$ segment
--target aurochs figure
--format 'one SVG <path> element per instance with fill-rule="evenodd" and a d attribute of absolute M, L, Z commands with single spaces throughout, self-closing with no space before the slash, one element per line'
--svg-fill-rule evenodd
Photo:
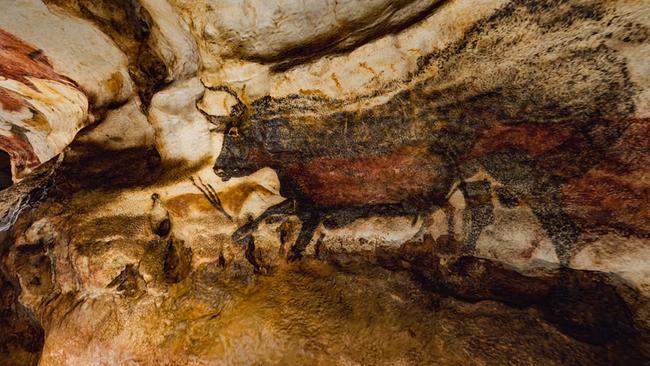
<path fill-rule="evenodd" d="M 441 137 L 442 128 L 426 118 L 417 118 L 415 109 L 406 107 L 417 97 L 408 92 L 400 92 L 388 103 L 359 113 L 339 110 L 326 102 L 312 99 L 300 103 L 321 103 L 320 113 L 312 116 L 308 111 L 300 115 L 283 115 L 281 110 L 273 114 L 275 100 L 268 98 L 257 103 L 253 112 L 265 118 L 245 118 L 241 121 L 231 121 L 226 127 L 223 147 L 215 167 L 217 174 L 224 179 L 247 175 L 264 167 L 270 167 L 277 172 L 281 185 L 281 193 L 288 200 L 271 208 L 251 224 L 241 228 L 233 237 L 241 241 L 267 215 L 293 210 L 303 222 L 302 229 L 288 257 L 292 259 L 298 258 L 311 239 L 315 229 L 321 222 L 327 227 L 335 227 L 361 217 L 373 215 L 418 215 L 443 206 L 454 182 L 458 181 L 457 173 L 445 146 L 431 142 Z M 323 108 L 332 108 L 332 112 L 323 116 Z"/>
<path fill-rule="evenodd" d="M 445 205 L 456 183 L 465 196 L 472 219 L 466 248 L 471 251 L 483 227 L 492 221 L 490 187 L 482 182 L 462 183 L 482 168 L 501 184 L 496 194 L 507 206 L 521 202 L 531 209 L 553 243 L 560 263 L 567 264 L 580 229 L 564 211 L 561 189 L 566 182 L 581 176 L 591 169 L 625 130 L 635 112 L 635 89 L 628 73 L 627 61 L 618 50 L 622 41 L 631 44 L 644 40 L 644 27 L 635 23 L 622 21 L 626 16 L 600 0 L 570 1 L 566 0 L 522 1 L 510 2 L 490 16 L 475 23 L 460 40 L 419 59 L 417 70 L 397 86 L 401 91 L 381 90 L 382 96 L 374 98 L 361 98 L 366 107 L 358 108 L 356 103 L 322 98 L 290 96 L 281 99 L 261 98 L 246 107 L 241 103 L 225 123 L 225 140 L 214 170 L 223 178 L 247 175 L 263 167 L 272 167 L 281 181 L 281 194 L 289 199 L 237 231 L 233 238 L 241 240 L 247 237 L 261 219 L 271 214 L 293 210 L 303 221 L 302 231 L 292 249 L 291 258 L 298 258 L 320 222 L 329 227 L 345 224 L 358 217 L 374 215 L 417 215 Z"/>

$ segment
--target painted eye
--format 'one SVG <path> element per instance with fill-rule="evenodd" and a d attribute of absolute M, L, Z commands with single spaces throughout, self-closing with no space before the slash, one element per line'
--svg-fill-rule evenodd
<path fill-rule="evenodd" d="M 228 136 L 235 138 L 239 137 L 238 127 L 231 127 L 228 131 Z"/>

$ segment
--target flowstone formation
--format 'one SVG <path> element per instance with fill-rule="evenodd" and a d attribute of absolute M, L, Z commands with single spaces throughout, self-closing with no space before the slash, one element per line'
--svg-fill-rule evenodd
<path fill-rule="evenodd" d="M 0 365 L 505 365 L 644 365 L 650 361 L 650 5 L 641 0 L 409 0 L 267 1 L 197 0 L 0 0 Z"/>

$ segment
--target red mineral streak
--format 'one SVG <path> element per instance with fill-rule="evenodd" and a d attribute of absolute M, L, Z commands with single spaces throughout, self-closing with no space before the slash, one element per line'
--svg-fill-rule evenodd
<path fill-rule="evenodd" d="M 650 119 L 637 119 L 630 121 L 629 126 L 622 136 L 608 151 L 604 158 L 584 175 L 568 181 L 562 188 L 563 196 L 568 214 L 588 226 L 608 226 L 612 224 L 622 225 L 636 231 L 650 232 L 650 189 L 647 184 L 650 178 Z"/>
<path fill-rule="evenodd" d="M 0 28 L 0 75 L 8 79 L 12 79 L 23 83 L 36 90 L 36 87 L 27 79 L 30 77 L 55 81 L 76 87 L 76 83 L 69 78 L 55 72 L 50 61 L 42 51 Z"/>
<path fill-rule="evenodd" d="M 550 150 L 558 146 L 569 138 L 571 134 L 571 130 L 557 125 L 551 126 L 539 124 L 533 124 L 529 123 L 510 126 L 498 122 L 491 124 L 489 128 L 483 129 L 479 132 L 474 145 L 469 155 L 472 157 L 477 157 L 509 147 L 513 147 L 525 151 L 531 155 L 535 156 Z"/>
<path fill-rule="evenodd" d="M 21 177 L 24 170 L 38 166 L 41 162 L 28 141 L 16 136 L 4 136 L 0 135 L 0 149 L 5 151 L 10 155 L 15 172 L 16 177 Z"/>
<path fill-rule="evenodd" d="M 0 104 L 2 107 L 2 109 L 11 112 L 16 112 L 21 110 L 22 108 L 31 106 L 22 98 L 18 97 L 12 92 L 4 88 L 0 87 Z"/>
<path fill-rule="evenodd" d="M 430 193 L 443 183 L 442 171 L 443 167 L 441 159 L 427 152 L 425 147 L 404 147 L 388 155 L 359 157 L 354 159 L 341 157 L 319 157 L 304 163 L 292 164 L 288 170 L 291 177 L 295 179 L 303 194 L 315 203 L 330 207 L 361 206 L 371 204 L 388 204 L 406 201 L 424 202 Z"/>

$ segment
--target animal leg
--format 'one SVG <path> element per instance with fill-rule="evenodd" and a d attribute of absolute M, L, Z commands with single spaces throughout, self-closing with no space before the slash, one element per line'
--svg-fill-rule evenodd
<path fill-rule="evenodd" d="M 561 266 L 568 267 L 571 256 L 571 251 L 580 234 L 580 229 L 555 202 L 539 202 L 531 199 L 531 206 L 532 210 L 549 236 L 555 248 L 555 251 Z"/>
<path fill-rule="evenodd" d="M 467 218 L 470 222 L 470 226 L 467 238 L 463 251 L 468 254 L 472 254 L 475 250 L 478 239 L 483 229 L 488 225 L 494 222 L 494 208 L 491 199 L 491 184 L 487 181 L 479 181 L 477 182 L 463 182 L 460 187 L 465 197 L 469 214 Z"/>
<path fill-rule="evenodd" d="M 447 222 L 447 245 L 450 245 L 451 243 L 456 241 L 456 237 L 454 223 L 454 215 L 455 209 L 449 202 L 445 202 L 442 208 L 446 218 Z"/>
<path fill-rule="evenodd" d="M 296 241 L 292 247 L 287 257 L 288 261 L 294 261 L 302 258 L 302 254 L 310 242 L 317 227 L 320 223 L 320 215 L 310 215 L 304 218 L 301 230 Z"/>
<path fill-rule="evenodd" d="M 250 236 L 253 232 L 259 225 L 261 221 L 272 215 L 279 214 L 289 214 L 294 211 L 293 202 L 292 200 L 286 200 L 269 208 L 260 215 L 260 216 L 237 229 L 231 236 L 232 240 L 236 242 L 242 242 L 246 237 Z"/>
<path fill-rule="evenodd" d="M 418 231 L 411 239 L 411 241 L 419 241 L 423 239 L 432 222 L 431 216 L 427 214 L 423 215 L 423 220 L 421 225 Z M 420 215 L 419 214 L 415 216 L 415 221 L 419 220 Z M 415 224 L 414 222 L 413 225 Z"/>
<path fill-rule="evenodd" d="M 255 273 L 259 273 L 260 271 L 260 266 L 257 262 L 256 258 L 255 257 L 255 245 L 254 240 L 252 236 L 249 236 L 243 239 L 246 249 L 245 252 L 245 256 L 248 261 L 254 268 Z"/>
<path fill-rule="evenodd" d="M 323 241 L 325 234 L 323 233 L 321 233 L 315 245 L 315 254 L 316 258 L 320 259 L 321 257 L 321 253 Z"/>
<path fill-rule="evenodd" d="M 411 222 L 411 226 L 414 226 L 416 224 L 420 217 L 420 214 L 418 213 L 416 213 L 412 219 Z"/>
<path fill-rule="evenodd" d="M 581 227 L 575 224 L 564 210 L 562 196 L 559 185 L 546 170 L 537 168 L 536 163 L 528 155 L 515 151 L 506 151 L 482 157 L 482 164 L 489 173 L 505 185 L 508 190 L 518 199 L 525 199 L 543 228 L 547 233 L 554 247 L 561 266 L 568 266 L 572 251 L 581 233 Z"/>

